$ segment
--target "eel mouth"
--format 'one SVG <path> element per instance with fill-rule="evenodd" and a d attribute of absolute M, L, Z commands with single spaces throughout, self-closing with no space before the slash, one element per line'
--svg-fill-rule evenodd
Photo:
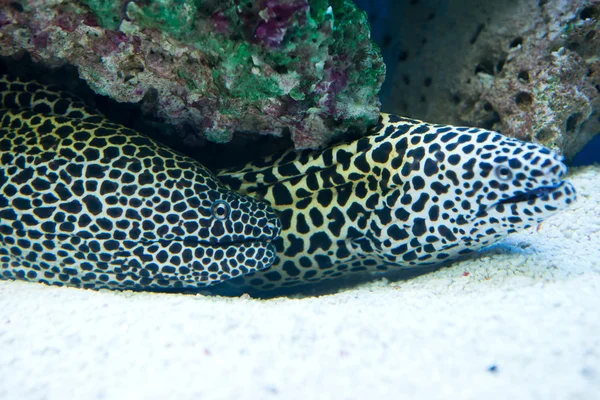
<path fill-rule="evenodd" d="M 233 239 L 233 240 L 219 242 L 216 240 L 210 240 L 204 239 L 196 240 L 197 244 L 207 247 L 218 248 L 226 248 L 230 246 L 249 245 L 261 245 L 264 247 L 268 247 L 277 239 L 278 239 L 281 233 L 281 224 L 270 222 L 266 224 L 267 231 L 259 236 Z M 164 240 L 179 241 L 188 244 L 195 241 L 193 237 L 188 236 L 183 238 L 178 237 L 172 238 L 162 238 L 159 240 Z"/>
<path fill-rule="evenodd" d="M 556 184 L 549 186 L 543 186 L 529 191 L 524 193 L 501 200 L 495 203 L 494 205 L 507 204 L 513 204 L 526 202 L 529 203 L 548 196 L 554 192 L 560 190 L 566 183 L 566 181 L 561 181 Z"/>
<path fill-rule="evenodd" d="M 506 211 L 502 208 L 517 206 L 521 207 L 528 206 L 539 205 L 543 204 L 546 211 L 556 211 L 564 208 L 576 200 L 576 192 L 573 186 L 570 182 L 566 181 L 560 181 L 552 185 L 541 186 L 523 193 L 500 200 L 487 206 L 485 205 L 480 206 L 480 210 L 474 216 L 478 218 L 485 217 L 489 212 L 499 210 L 501 213 Z"/>

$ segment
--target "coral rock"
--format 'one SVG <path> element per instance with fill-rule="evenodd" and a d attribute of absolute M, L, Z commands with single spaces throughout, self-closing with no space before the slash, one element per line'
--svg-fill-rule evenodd
<path fill-rule="evenodd" d="M 318 148 L 338 134 L 350 129 L 363 130 L 376 121 L 379 110 L 378 92 L 385 74 L 385 68 L 378 49 L 371 41 L 366 16 L 348 0 L 255 0 L 251 1 L 177 0 L 126 1 L 116 0 L 48 1 L 32 0 L 20 2 L 0 2 L 0 55 L 17 57 L 27 53 L 35 60 L 51 66 L 74 65 L 93 90 L 121 102 L 141 103 L 144 109 L 172 124 L 192 127 L 196 133 L 217 142 L 228 142 L 236 130 L 280 135 L 289 128 L 296 148 Z"/>
<path fill-rule="evenodd" d="M 500 131 L 507 135 L 527 140 L 533 140 L 563 152 L 567 158 L 572 158 L 600 129 L 600 59 L 600 0 L 563 0 L 549 1 L 527 0 L 505 0 L 490 2 L 470 0 L 451 2 L 444 0 L 398 1 L 387 17 L 395 22 L 388 27 L 388 53 L 396 49 L 394 71 L 390 98 L 383 100 L 384 109 L 416 118 L 443 123 L 479 126 Z M 380 20 L 371 20 L 373 25 L 386 24 Z"/>

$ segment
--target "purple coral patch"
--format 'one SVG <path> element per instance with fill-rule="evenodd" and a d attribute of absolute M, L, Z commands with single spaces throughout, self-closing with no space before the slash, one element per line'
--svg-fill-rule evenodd
<path fill-rule="evenodd" d="M 126 44 L 133 40 L 135 46 L 135 41 L 122 32 L 110 30 L 106 30 L 104 33 L 104 40 L 95 42 L 95 49 L 97 54 L 103 55 L 107 55 L 119 51 L 119 48 L 122 43 Z"/>
<path fill-rule="evenodd" d="M 76 27 L 77 27 L 77 23 L 75 20 L 75 16 L 69 13 L 65 13 L 63 14 L 58 14 L 54 21 L 54 23 L 64 31 L 71 32 L 75 31 Z"/>
<path fill-rule="evenodd" d="M 8 15 L 6 13 L 0 12 L 0 27 L 14 23 L 14 20 Z"/>
<path fill-rule="evenodd" d="M 216 33 L 225 34 L 229 33 L 230 29 L 230 22 L 229 20 L 223 11 L 219 11 L 214 13 L 210 16 L 210 20 L 212 23 Z"/>
<path fill-rule="evenodd" d="M 48 32 L 40 31 L 42 32 L 37 33 L 32 36 L 32 40 L 33 44 L 37 47 L 43 47 L 47 46 L 48 42 L 49 35 Z"/>
<path fill-rule="evenodd" d="M 93 27 L 98 27 L 99 25 L 99 23 L 96 17 L 92 14 L 85 14 L 83 17 L 82 21 L 85 25 Z"/>
<path fill-rule="evenodd" d="M 309 9 L 309 5 L 305 0 L 301 0 L 290 4 L 279 4 L 274 1 L 268 1 L 263 11 L 264 13 L 266 10 L 267 20 L 261 18 L 256 29 L 254 37 L 255 41 L 272 48 L 275 48 L 280 46 L 290 25 L 293 16 L 300 18 Z"/>
<path fill-rule="evenodd" d="M 341 71 L 335 69 L 331 71 L 330 80 L 331 78 L 331 85 L 330 87 L 332 95 L 336 95 L 342 91 L 347 85 L 349 76 L 347 71 Z"/>

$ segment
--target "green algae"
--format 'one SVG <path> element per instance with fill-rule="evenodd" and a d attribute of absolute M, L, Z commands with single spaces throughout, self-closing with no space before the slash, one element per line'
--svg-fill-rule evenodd
<path fill-rule="evenodd" d="M 199 82 L 195 80 L 191 74 L 182 69 L 177 69 L 176 72 L 178 77 L 182 79 L 186 82 L 186 86 L 189 91 L 194 92 L 202 91 L 199 85 Z"/>
<path fill-rule="evenodd" d="M 108 29 L 117 29 L 121 23 L 122 17 L 121 12 L 122 2 L 113 0 L 81 0 L 82 3 L 88 6 L 98 19 L 101 25 L 102 26 Z"/>
<path fill-rule="evenodd" d="M 299 88 L 298 87 L 294 87 L 289 93 L 290 97 L 295 100 L 298 101 L 304 100 L 306 97 L 305 93 Z"/>
<path fill-rule="evenodd" d="M 366 96 L 376 96 L 385 76 L 385 65 L 381 59 L 378 47 L 375 45 L 370 46 L 367 44 L 372 43 L 370 37 L 370 29 L 366 13 L 347 1 L 338 0 L 333 3 L 339 3 L 337 12 L 343 16 L 336 20 L 332 46 L 335 53 L 347 53 L 352 50 L 348 48 L 352 46 L 363 49 L 371 49 L 359 59 L 361 64 L 358 67 L 350 70 L 349 82 L 355 83 L 352 87 L 358 86 L 365 89 L 372 88 L 372 91 L 365 93 L 359 93 L 359 97 Z M 352 90 L 344 90 L 341 95 L 340 102 L 343 104 L 353 104 L 347 102 L 352 102 L 361 101 Z"/>
<path fill-rule="evenodd" d="M 320 110 L 323 119 L 333 118 L 337 122 L 331 126 L 337 133 L 354 124 L 363 128 L 376 121 L 379 104 L 377 96 L 385 74 L 385 68 L 379 49 L 371 40 L 367 16 L 349 0 L 286 0 L 281 0 L 277 3 L 260 0 L 247 0 L 240 4 L 233 0 L 227 0 L 217 3 L 213 0 L 148 0 L 142 1 L 104 0 L 83 0 L 89 9 L 95 13 L 102 26 L 108 29 L 119 29 L 120 22 L 125 18 L 136 27 L 160 32 L 165 41 L 200 50 L 207 61 L 201 68 L 210 67 L 209 73 L 200 74 L 191 67 L 176 67 L 175 73 L 189 91 L 201 97 L 219 97 L 218 114 L 233 115 L 237 121 L 246 118 L 248 108 L 262 109 L 272 101 L 301 103 L 303 109 Z M 269 36 L 262 37 L 255 32 L 261 23 Z M 230 132 L 218 132 L 212 139 L 228 137 Z M 227 99 L 235 100 L 236 107 L 226 107 Z"/>
<path fill-rule="evenodd" d="M 310 3 L 310 11 L 312 19 L 319 23 L 330 17 L 331 14 L 328 14 L 327 11 L 330 6 L 329 0 L 311 0 Z"/>
<path fill-rule="evenodd" d="M 210 1 L 203 0 L 147 0 L 142 7 L 132 1 L 126 4 L 126 14 L 142 28 L 158 29 L 196 46 L 220 59 L 221 66 L 212 77 L 235 76 L 235 80 L 222 85 L 235 97 L 246 97 L 253 101 L 283 94 L 276 80 L 272 78 L 262 78 L 253 71 L 251 57 L 254 53 L 276 66 L 294 68 L 307 62 L 297 53 L 310 53 L 310 64 L 316 64 L 327 55 L 328 47 L 332 46 L 335 53 L 348 52 L 359 43 L 369 39 L 369 30 L 366 14 L 358 9 L 350 0 L 310 0 L 309 19 L 301 26 L 292 26 L 287 33 L 284 46 L 266 52 L 257 45 L 245 43 L 238 45 L 224 36 L 194 30 L 194 23 L 199 7 Z M 123 16 L 121 11 L 124 3 L 122 0 L 82 0 L 98 18 L 102 26 L 111 29 L 117 29 Z M 378 90 L 377 84 L 384 72 L 383 64 L 379 65 L 368 65 L 350 77 L 350 81 L 360 81 Z M 231 1 L 225 1 L 222 7 L 223 12 L 231 21 L 233 26 L 240 26 L 242 22 L 235 10 L 237 6 Z M 322 24 L 334 19 L 336 15 L 332 37 L 325 37 L 319 28 Z M 203 85 L 193 85 L 188 76 L 180 75 L 188 84 L 189 89 L 195 91 Z M 375 46 L 371 44 L 374 50 L 371 54 L 365 54 L 367 59 L 380 57 Z M 303 98 L 298 89 L 294 93 L 294 98 Z M 313 68 L 312 74 L 320 73 L 318 65 Z M 254 5 L 253 1 L 247 1 L 246 6 Z"/>
<path fill-rule="evenodd" d="M 221 83 L 232 97 L 248 99 L 250 101 L 257 101 L 265 98 L 276 97 L 282 94 L 278 81 L 274 78 L 260 73 L 260 68 L 253 65 L 252 56 L 255 52 L 250 44 L 244 42 L 240 43 L 234 43 L 229 41 L 227 55 L 220 64 L 218 77 L 222 78 Z"/>
<path fill-rule="evenodd" d="M 124 17 L 135 19 L 141 28 L 155 28 L 176 35 L 188 32 L 192 29 L 198 6 L 202 4 L 203 0 L 155 0 L 145 1 L 143 6 L 139 6 L 136 2 L 132 1 L 114 0 L 81 0 L 96 16 L 103 27 L 109 29 L 117 30 Z"/>
<path fill-rule="evenodd" d="M 149 4 L 142 7 L 133 2 L 127 3 L 127 16 L 137 21 L 142 28 L 153 28 L 179 36 L 192 30 L 193 28 L 198 5 L 203 2 L 200 0 L 195 1 L 177 0 L 155 0 L 148 2 Z"/>

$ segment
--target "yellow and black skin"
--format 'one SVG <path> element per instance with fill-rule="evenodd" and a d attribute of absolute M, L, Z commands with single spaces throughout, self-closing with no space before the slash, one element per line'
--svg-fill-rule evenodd
<path fill-rule="evenodd" d="M 0 78 L 0 278 L 35 281 L 49 284 L 93 288 L 170 291 L 195 290 L 269 267 L 276 257 L 272 241 L 280 233 L 280 222 L 274 211 L 263 202 L 230 190 L 219 182 L 212 173 L 194 160 L 177 153 L 139 133 L 109 121 L 70 95 L 34 82 L 23 82 L 5 77 Z"/>
<path fill-rule="evenodd" d="M 264 294 L 328 280 L 360 274 L 370 276 L 406 268 L 439 264 L 494 243 L 511 233 L 533 226 L 575 201 L 574 187 L 562 179 L 567 171 L 561 157 L 543 146 L 525 142 L 483 129 L 432 124 L 382 113 L 378 124 L 360 139 L 336 145 L 321 151 L 290 151 L 245 165 L 220 171 L 217 176 L 233 189 L 269 202 L 278 211 L 283 227 L 281 237 L 276 240 L 277 259 L 270 268 L 227 282 L 245 292 Z"/>
<path fill-rule="evenodd" d="M 202 287 L 212 284 L 215 291 L 248 292 L 262 296 L 350 276 L 437 264 L 494 243 L 511 233 L 535 225 L 575 201 L 574 187 L 562 180 L 567 170 L 560 157 L 546 148 L 481 129 L 430 124 L 386 114 L 366 136 L 319 151 L 291 151 L 217 173 L 226 188 L 202 166 L 135 132 L 111 123 L 66 94 L 31 83 L 12 82 L 0 80 L 2 98 L 0 144 L 0 276 L 79 286 L 160 290 Z M 280 222 L 271 209 L 239 192 L 270 203 L 280 217 L 283 229 L 279 238 Z"/>

